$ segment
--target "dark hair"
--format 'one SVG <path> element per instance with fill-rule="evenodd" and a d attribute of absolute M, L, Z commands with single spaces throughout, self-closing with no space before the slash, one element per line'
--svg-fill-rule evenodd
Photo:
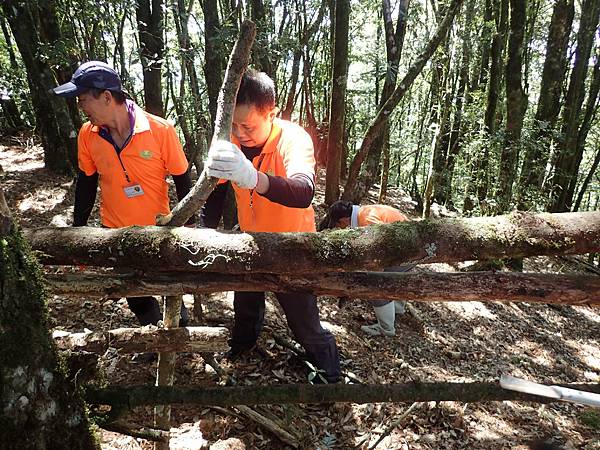
<path fill-rule="evenodd" d="M 344 218 L 351 217 L 352 211 L 353 203 L 349 201 L 338 200 L 331 205 L 328 212 L 329 218 L 329 228 L 335 228 L 340 219 Z"/>
<path fill-rule="evenodd" d="M 253 69 L 248 69 L 242 77 L 236 100 L 236 105 L 252 105 L 262 112 L 266 112 L 272 110 L 275 106 L 275 88 L 273 80 L 265 73 L 257 71 Z"/>
<path fill-rule="evenodd" d="M 120 105 L 125 103 L 127 96 L 124 92 L 120 91 L 115 91 L 109 90 L 116 103 Z M 90 93 L 93 97 L 97 99 L 106 89 L 91 88 L 82 92 L 80 95 L 84 93 Z"/>

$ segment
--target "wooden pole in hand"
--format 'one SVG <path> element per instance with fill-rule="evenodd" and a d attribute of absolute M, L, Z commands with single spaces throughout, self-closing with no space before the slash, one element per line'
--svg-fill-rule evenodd
<path fill-rule="evenodd" d="M 248 64 L 251 49 L 256 33 L 256 28 L 254 23 L 250 21 L 244 21 L 241 26 L 240 33 L 231 53 L 218 99 L 214 133 L 212 143 L 219 139 L 230 140 L 233 112 L 241 78 Z M 183 226 L 191 216 L 201 208 L 210 194 L 217 184 L 218 179 L 208 176 L 205 168 L 191 190 L 179 203 L 168 216 L 157 218 L 157 225 L 174 226 Z M 156 386 L 171 386 L 173 382 L 176 353 L 165 352 L 159 354 Z M 178 327 L 182 300 L 181 296 L 170 296 L 165 298 L 164 317 L 164 327 L 169 328 Z M 155 427 L 169 431 L 170 427 L 170 405 L 157 405 L 155 409 Z M 169 440 L 165 442 L 158 442 L 154 445 L 156 450 L 169 450 Z"/>
<path fill-rule="evenodd" d="M 229 140 L 231 135 L 232 120 L 235 101 L 241 78 L 246 69 L 250 55 L 250 51 L 256 35 L 256 28 L 253 22 L 247 20 L 242 23 L 239 36 L 232 51 L 225 74 L 225 78 L 218 97 L 215 125 L 212 143 L 218 140 Z M 190 217 L 202 207 L 219 180 L 208 176 L 205 168 L 195 184 L 186 197 L 179 202 L 170 215 L 161 220 L 159 225 L 176 226 L 183 226 Z"/>

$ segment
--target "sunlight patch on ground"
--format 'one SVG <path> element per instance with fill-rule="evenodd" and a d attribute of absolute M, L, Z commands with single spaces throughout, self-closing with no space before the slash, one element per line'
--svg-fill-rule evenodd
<path fill-rule="evenodd" d="M 539 343 L 528 340 L 522 340 L 515 343 L 516 347 L 521 350 L 519 353 L 525 354 L 531 361 L 542 366 L 551 367 L 554 363 L 556 358 L 555 357 L 552 349 L 549 350 Z"/>
<path fill-rule="evenodd" d="M 600 355 L 598 351 L 598 343 L 588 343 L 576 340 L 568 339 L 564 340 L 565 344 L 571 348 L 573 354 L 591 369 L 596 372 L 596 377 L 597 379 L 600 372 Z M 592 378 L 593 375 L 589 374 Z"/>
<path fill-rule="evenodd" d="M 580 314 L 584 316 L 589 320 L 597 323 L 600 324 L 600 308 L 581 307 L 575 306 L 574 305 L 574 309 Z"/>
<path fill-rule="evenodd" d="M 45 189 L 40 189 L 20 201 L 17 208 L 22 212 L 30 210 L 38 212 L 45 212 L 53 209 L 57 205 L 64 201 L 67 191 L 62 188 L 49 188 Z"/>
<path fill-rule="evenodd" d="M 483 317 L 493 320 L 497 319 L 497 316 L 489 310 L 485 304 L 481 302 L 447 302 L 442 304 L 444 307 L 460 316 L 461 318 L 470 319 L 470 320 L 478 318 Z"/>
<path fill-rule="evenodd" d="M 472 429 L 472 436 L 477 440 L 483 441 L 490 440 L 500 440 L 507 437 L 516 435 L 515 429 L 511 424 L 504 420 L 499 418 L 499 411 L 489 411 L 482 408 L 472 412 L 472 416 L 474 420 L 471 420 L 470 425 Z"/>
<path fill-rule="evenodd" d="M 8 147 L 0 145 L 0 163 L 5 171 L 14 171 L 16 172 L 29 171 L 42 168 L 44 167 L 43 155 L 40 159 L 39 153 L 43 153 L 42 148 L 37 146 L 23 148 L 21 147 Z"/>

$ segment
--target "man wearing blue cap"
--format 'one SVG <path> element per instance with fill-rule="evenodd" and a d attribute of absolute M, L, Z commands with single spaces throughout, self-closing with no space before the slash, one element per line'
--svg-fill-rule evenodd
<path fill-rule="evenodd" d="M 104 62 L 90 61 L 81 65 L 72 76 L 71 81 L 53 89 L 54 94 L 64 97 L 78 97 L 78 108 L 90 119 L 82 126 L 78 136 L 78 160 L 79 170 L 76 184 L 73 226 L 85 226 L 94 205 L 98 184 L 100 185 L 100 217 L 104 227 L 113 228 L 132 226 L 155 225 L 156 214 L 169 214 L 168 186 L 165 178 L 169 174 L 173 177 L 179 201 L 189 192 L 191 185 L 187 160 L 173 126 L 164 119 L 148 113 L 135 104 L 123 89 L 120 78 L 116 71 Z M 158 302 L 155 297 L 127 298 L 129 307 L 142 325 L 155 324 L 162 318 Z M 182 304 L 180 325 L 185 326 L 188 322 L 188 312 Z"/>

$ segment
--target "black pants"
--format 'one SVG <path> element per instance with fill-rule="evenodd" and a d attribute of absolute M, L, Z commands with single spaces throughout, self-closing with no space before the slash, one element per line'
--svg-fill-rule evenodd
<path fill-rule="evenodd" d="M 308 360 L 318 368 L 324 370 L 327 382 L 338 382 L 340 375 L 340 364 L 338 351 L 334 336 L 322 327 L 319 318 L 319 312 L 315 296 L 308 294 L 275 293 L 276 298 L 284 310 L 288 324 L 296 339 L 306 350 Z M 235 316 L 231 342 L 232 350 L 248 348 L 255 344 L 261 330 L 264 321 L 265 303 L 265 292 L 235 292 L 234 299 L 234 308 Z"/>
<path fill-rule="evenodd" d="M 156 325 L 160 319 L 162 321 L 162 316 L 159 304 L 156 298 L 152 296 L 146 296 L 144 297 L 130 297 L 126 298 L 128 305 L 130 309 L 138 319 L 142 326 L 151 324 Z"/>
<path fill-rule="evenodd" d="M 126 299 L 130 309 L 135 315 L 142 326 L 148 325 L 150 324 L 155 325 L 163 318 L 158 301 L 154 296 L 145 296 L 143 297 L 129 297 Z M 189 325 L 189 314 L 182 300 L 179 326 L 183 327 Z"/>

